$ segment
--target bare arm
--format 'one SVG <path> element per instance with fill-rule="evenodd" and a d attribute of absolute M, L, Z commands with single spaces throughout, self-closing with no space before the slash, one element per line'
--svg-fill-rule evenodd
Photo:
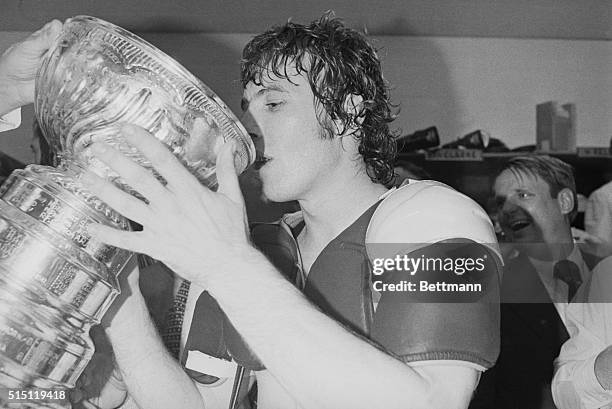
<path fill-rule="evenodd" d="M 111 341 L 118 365 L 129 393 L 134 401 L 142 408 L 153 409 L 157 408 L 164 409 L 175 407 L 186 408 L 204 408 L 204 403 L 199 393 L 191 380 L 186 374 L 176 360 L 169 355 L 164 346 L 151 319 L 143 298 L 138 288 L 138 271 L 132 271 L 129 277 L 129 287 L 121 290 L 131 292 L 117 310 L 107 331 L 108 336 Z"/>
<path fill-rule="evenodd" d="M 337 408 L 341 407 L 362 408 L 382 407 L 389 408 L 467 408 L 478 375 L 475 369 L 452 364 L 412 367 L 386 354 L 359 338 L 319 311 L 277 272 L 259 252 L 245 249 L 244 258 L 230 263 L 227 267 L 242 274 L 210 281 L 209 290 L 217 299 L 227 315 L 279 383 L 305 408 Z"/>

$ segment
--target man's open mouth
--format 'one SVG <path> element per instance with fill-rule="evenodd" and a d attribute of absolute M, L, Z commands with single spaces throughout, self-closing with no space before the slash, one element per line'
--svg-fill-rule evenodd
<path fill-rule="evenodd" d="M 513 220 L 508 223 L 508 225 L 512 231 L 516 232 L 521 230 L 527 227 L 531 224 L 530 220 L 524 219 L 520 219 L 518 220 Z"/>

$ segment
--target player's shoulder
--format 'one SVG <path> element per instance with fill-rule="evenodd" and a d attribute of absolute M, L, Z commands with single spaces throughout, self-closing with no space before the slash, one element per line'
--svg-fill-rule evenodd
<path fill-rule="evenodd" d="M 455 238 L 464 238 L 481 243 L 496 243 L 496 239 L 493 226 L 487 214 L 475 201 L 463 194 L 440 182 L 428 181 L 413 181 L 387 194 L 379 205 L 371 220 L 367 234 L 367 241 L 378 243 L 432 243 Z"/>

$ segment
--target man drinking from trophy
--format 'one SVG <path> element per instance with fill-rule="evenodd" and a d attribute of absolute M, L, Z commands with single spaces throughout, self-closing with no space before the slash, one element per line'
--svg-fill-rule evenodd
<path fill-rule="evenodd" d="M 110 145 L 97 141 L 88 148 L 91 155 L 111 169 L 146 200 L 131 195 L 90 171 L 83 176 L 82 183 L 99 198 L 143 228 L 139 231 L 120 231 L 104 225 L 89 225 L 88 232 L 98 241 L 157 258 L 209 298 L 202 316 L 218 318 L 221 330 L 203 334 L 204 355 L 232 360 L 256 373 L 258 394 L 257 403 L 260 408 L 467 408 L 481 373 L 494 364 L 499 349 L 497 289 L 500 256 L 492 226 L 485 212 L 475 202 L 444 185 L 430 181 L 412 182 L 390 191 L 384 185 L 392 179 L 395 141 L 388 124 L 393 120 L 390 99 L 376 51 L 364 36 L 329 14 L 307 25 L 290 22 L 254 37 L 244 48 L 241 67 L 243 123 L 259 146 L 259 170 L 265 195 L 272 201 L 298 200 L 301 211 L 284 216 L 278 223 L 249 225 L 235 167 L 235 142 L 223 143 L 216 152 L 217 191 L 202 185 L 161 142 L 144 129 L 127 123 L 120 128 L 123 138 L 149 162 L 163 181 Z M 208 404 L 181 366 L 170 355 L 159 337 L 138 287 L 138 268 L 128 273 L 127 295 L 107 330 L 128 393 L 140 408 L 204 408 Z M 479 281 L 487 290 L 478 295 L 430 294 L 385 290 L 377 277 L 404 282 L 415 276 L 425 280 L 429 272 L 403 270 L 397 259 L 465 260 L 479 256 L 485 273 L 450 272 L 448 279 Z M 1 114 L 33 100 L 32 84 L 38 61 L 60 26 L 55 22 L 42 33 L 6 54 L 0 62 Z M 33 74 L 14 81 L 19 72 Z M 373 266 L 386 266 L 374 273 Z"/>

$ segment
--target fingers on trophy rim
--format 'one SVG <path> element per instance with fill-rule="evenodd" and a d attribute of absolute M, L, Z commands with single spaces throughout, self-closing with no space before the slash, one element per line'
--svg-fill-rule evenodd
<path fill-rule="evenodd" d="M 152 135 L 145 129 L 136 125 L 130 124 L 123 124 L 121 130 L 127 141 L 142 153 L 151 163 L 155 169 L 167 182 L 169 186 L 183 185 L 184 181 L 192 176 L 186 168 L 179 162 L 168 148 L 168 147 Z"/>
<path fill-rule="evenodd" d="M 91 152 L 99 159 L 109 167 L 120 175 L 125 182 L 143 196 L 150 202 L 160 198 L 165 194 L 165 188 L 155 177 L 152 173 L 135 162 L 110 145 L 102 142 L 97 142 L 91 145 Z"/>
<path fill-rule="evenodd" d="M 147 204 L 139 199 L 119 189 L 110 182 L 96 175 L 95 173 L 88 171 L 82 175 L 82 182 L 85 187 L 115 210 L 129 219 L 142 225 L 149 213 Z"/>

